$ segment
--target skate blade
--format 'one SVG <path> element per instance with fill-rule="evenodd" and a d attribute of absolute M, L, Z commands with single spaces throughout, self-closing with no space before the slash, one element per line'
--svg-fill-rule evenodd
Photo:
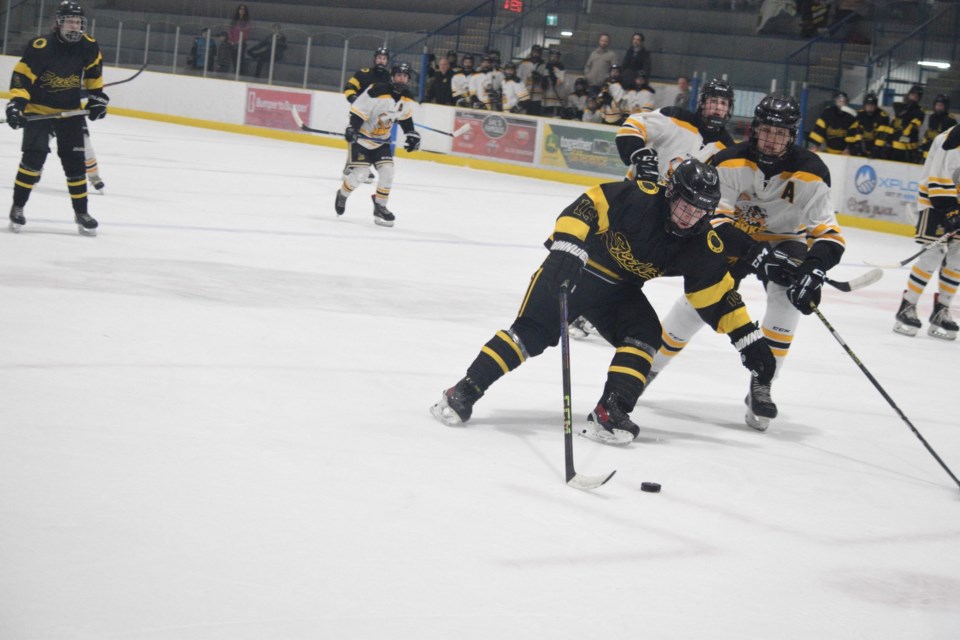
<path fill-rule="evenodd" d="M 393 227 L 394 225 L 394 221 L 384 220 L 375 216 L 374 220 L 375 224 L 380 225 L 378 226 Z"/>
<path fill-rule="evenodd" d="M 893 329 L 895 332 L 903 335 L 912 337 L 917 335 L 919 329 L 916 327 L 897 322 Z"/>
<path fill-rule="evenodd" d="M 768 429 L 771 419 L 755 415 L 748 407 L 745 416 L 745 421 L 746 425 L 758 431 L 763 432 Z"/>
<path fill-rule="evenodd" d="M 597 429 L 590 425 L 580 428 L 579 434 L 581 437 L 603 444 L 614 446 L 625 446 L 633 442 L 634 439 L 631 433 L 621 430 L 616 430 L 612 433 L 603 429 Z"/>
<path fill-rule="evenodd" d="M 23 225 L 18 224 L 10 221 L 9 226 L 9 230 L 14 233 L 19 233 Z"/>
<path fill-rule="evenodd" d="M 572 325 L 571 324 L 568 328 L 569 337 L 578 340 L 583 340 L 588 338 L 589 334 L 581 329 Z"/>
<path fill-rule="evenodd" d="M 957 336 L 957 332 L 943 329 L 932 325 L 928 329 L 928 335 L 935 338 L 946 340 L 956 340 Z"/>
<path fill-rule="evenodd" d="M 95 237 L 97 234 L 97 228 L 89 229 L 85 229 L 82 225 L 78 225 L 78 231 L 80 235 L 91 237 Z"/>
<path fill-rule="evenodd" d="M 459 416 L 449 407 L 444 398 L 430 407 L 430 413 L 440 422 L 447 426 L 461 426 L 463 423 Z"/>

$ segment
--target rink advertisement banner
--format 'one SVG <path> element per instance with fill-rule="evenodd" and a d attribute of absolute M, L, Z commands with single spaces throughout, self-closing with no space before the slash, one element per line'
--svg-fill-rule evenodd
<path fill-rule="evenodd" d="M 452 140 L 452 152 L 533 164 L 535 153 L 537 126 L 535 121 L 491 112 L 463 110 L 458 109 L 455 113 L 454 131 L 466 124 L 470 125 L 469 130 Z"/>
<path fill-rule="evenodd" d="M 295 131 L 299 130 L 290 113 L 292 109 L 297 109 L 301 118 L 305 122 L 310 122 L 309 116 L 311 100 L 311 94 L 288 91 L 265 89 L 258 87 L 248 87 L 247 92 L 244 124 L 265 127 Z"/>
<path fill-rule="evenodd" d="M 549 123 L 545 123 L 541 152 L 541 164 L 547 166 L 620 177 L 627 171 L 619 156 L 615 141 L 616 129 L 600 130 Z"/>
<path fill-rule="evenodd" d="M 916 222 L 917 193 L 921 176 L 922 165 L 882 161 L 869 161 L 851 158 L 846 164 L 841 212 L 858 217 L 912 225 Z"/>

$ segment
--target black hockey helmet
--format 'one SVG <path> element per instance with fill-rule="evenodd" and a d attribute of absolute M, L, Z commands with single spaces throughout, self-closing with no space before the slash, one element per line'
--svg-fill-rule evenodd
<path fill-rule="evenodd" d="M 946 94 L 938 94 L 935 98 L 933 103 L 935 107 L 937 103 L 941 103 L 945 106 L 945 111 L 949 111 L 950 107 L 950 97 Z"/>
<path fill-rule="evenodd" d="M 473 55 L 469 53 L 462 55 L 461 64 L 462 68 L 467 71 L 472 71 L 474 64 L 475 59 Z M 467 64 L 469 61 L 469 65 Z"/>
<path fill-rule="evenodd" d="M 382 71 L 386 70 L 386 66 L 389 62 L 390 58 L 389 50 L 385 47 L 378 47 L 374 52 L 373 56 L 374 66 L 378 71 Z M 385 61 L 381 63 L 377 61 L 381 56 L 385 57 Z"/>
<path fill-rule="evenodd" d="M 732 115 L 734 104 L 734 91 L 731 84 L 723 80 L 714 78 L 707 82 L 699 93 L 696 112 L 706 128 L 712 131 L 718 131 L 724 128 Z M 703 111 L 706 101 L 711 97 L 725 98 L 728 103 L 728 110 L 726 115 L 722 117 L 713 115 L 705 117 Z"/>
<path fill-rule="evenodd" d="M 757 105 L 751 127 L 750 142 L 757 156 L 758 164 L 768 167 L 772 166 L 779 161 L 795 141 L 801 116 L 799 104 L 792 96 L 785 96 L 777 94 L 772 94 L 767 96 Z M 771 152 L 762 150 L 760 146 L 768 146 L 775 141 L 761 141 L 759 137 L 759 129 L 762 124 L 786 130 L 788 134 L 782 139 L 778 139 L 774 142 L 781 149 Z"/>
<path fill-rule="evenodd" d="M 517 66 L 512 62 L 508 62 L 503 66 L 502 70 L 505 78 L 513 78 L 516 76 Z"/>
<path fill-rule="evenodd" d="M 907 93 L 909 94 L 915 94 L 918 96 L 918 100 L 922 98 L 924 93 L 924 89 L 922 85 L 918 84 L 914 84 Z"/>
<path fill-rule="evenodd" d="M 56 16 L 57 27 L 62 38 L 68 42 L 78 42 L 81 38 L 87 26 L 87 22 L 82 5 L 74 0 L 62 0 L 57 7 Z M 69 19 L 77 19 L 78 17 L 80 21 L 80 30 L 69 30 L 65 31 L 63 27 L 65 21 Z"/>
<path fill-rule="evenodd" d="M 406 62 L 393 65 L 390 72 L 391 84 L 394 90 L 401 93 L 407 89 L 410 79 L 412 76 L 412 67 Z M 396 77 L 402 75 L 406 75 L 406 80 L 398 81 Z"/>
<path fill-rule="evenodd" d="M 833 99 L 835 103 L 842 100 L 843 102 L 843 107 L 849 103 L 849 97 L 847 93 L 842 91 L 836 91 L 833 95 Z"/>
<path fill-rule="evenodd" d="M 548 58 L 552 58 L 557 57 L 555 58 L 559 59 L 561 55 L 560 49 L 551 47 L 548 51 Z"/>
<path fill-rule="evenodd" d="M 863 103 L 864 105 L 871 104 L 878 107 L 879 102 L 878 98 L 876 94 L 870 91 L 864 98 Z"/>
<path fill-rule="evenodd" d="M 687 159 L 678 165 L 669 178 L 666 195 L 670 210 L 666 224 L 667 231 L 678 236 L 689 236 L 704 232 L 709 227 L 709 219 L 713 214 L 720 200 L 720 182 L 717 170 L 713 167 L 695 159 Z"/>

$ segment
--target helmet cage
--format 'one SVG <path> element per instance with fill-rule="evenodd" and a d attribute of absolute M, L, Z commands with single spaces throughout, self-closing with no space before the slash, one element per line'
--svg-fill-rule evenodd
<path fill-rule="evenodd" d="M 732 116 L 734 105 L 734 92 L 730 84 L 721 80 L 713 79 L 706 84 L 698 97 L 697 114 L 707 129 L 713 131 L 718 131 L 724 128 Z M 704 111 L 710 97 L 727 99 L 727 113 L 722 116 L 714 114 L 706 115 Z"/>

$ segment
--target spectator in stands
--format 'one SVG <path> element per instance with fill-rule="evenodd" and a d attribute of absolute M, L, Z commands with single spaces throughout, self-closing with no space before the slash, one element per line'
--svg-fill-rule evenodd
<path fill-rule="evenodd" d="M 446 105 L 453 105 L 454 101 L 451 88 L 451 83 L 454 73 L 448 57 L 442 57 L 437 59 L 437 68 L 429 82 L 425 92 L 424 102 Z"/>
<path fill-rule="evenodd" d="M 673 105 L 680 108 L 689 109 L 690 97 L 690 82 L 688 77 L 680 75 L 677 80 L 677 93 Z"/>
<path fill-rule="evenodd" d="M 517 69 L 518 78 L 525 84 L 529 98 L 529 103 L 527 107 L 527 113 L 531 115 L 540 115 L 542 109 L 543 93 L 543 78 L 546 71 L 544 62 L 542 58 L 542 47 L 536 44 L 531 47 L 529 56 L 520 62 Z"/>
<path fill-rule="evenodd" d="M 240 66 L 240 73 L 244 75 L 246 66 L 244 57 L 251 35 L 252 28 L 249 11 L 246 5 L 242 4 L 237 7 L 235 15 L 231 22 L 228 37 L 229 43 L 233 50 L 234 58 L 239 54 Z"/>
<path fill-rule="evenodd" d="M 233 53 L 232 48 L 228 41 L 228 32 L 222 31 L 216 35 L 216 54 L 214 58 L 213 69 L 218 72 L 223 73 L 227 73 L 231 71 L 235 59 Z"/>
<path fill-rule="evenodd" d="M 622 81 L 625 87 L 630 87 L 634 86 L 634 79 L 640 71 L 644 71 L 647 77 L 651 75 L 650 56 L 650 52 L 644 48 L 645 39 L 642 33 L 637 32 L 632 35 L 631 40 L 631 45 L 627 50 L 621 63 L 622 71 Z"/>
<path fill-rule="evenodd" d="M 627 114 L 631 114 L 651 111 L 656 108 L 656 103 L 655 90 L 647 81 L 647 76 L 645 71 L 641 70 L 637 72 L 634 81 L 634 85 L 627 90 L 623 98 L 623 111 Z"/>
<path fill-rule="evenodd" d="M 459 68 L 458 53 L 454 50 L 448 50 L 446 53 L 446 57 L 450 68 L 455 74 Z"/>
<path fill-rule="evenodd" d="M 567 96 L 566 103 L 567 108 L 572 112 L 572 119 L 582 120 L 583 115 L 585 111 L 588 98 L 588 86 L 586 78 L 577 78 L 574 82 L 574 91 Z"/>
<path fill-rule="evenodd" d="M 248 55 L 257 61 L 254 77 L 260 77 L 264 67 L 270 63 L 271 55 L 273 48 L 273 42 L 275 37 L 276 42 L 274 54 L 274 61 L 279 62 L 283 60 L 284 54 L 287 48 L 287 39 L 286 35 L 282 33 L 282 26 L 278 23 L 274 23 L 270 34 L 264 37 L 247 51 Z"/>
<path fill-rule="evenodd" d="M 543 102 L 543 115 L 547 116 L 556 117 L 562 107 L 568 90 L 565 87 L 565 68 L 560 59 L 561 55 L 559 49 L 551 48 L 548 54 L 548 59 L 545 66 Z"/>
<path fill-rule="evenodd" d="M 205 27 L 201 31 L 200 35 L 194 40 L 187 58 L 187 65 L 194 69 L 202 70 L 204 69 L 213 70 L 213 65 L 211 62 L 216 58 L 217 43 L 212 35 L 209 28 Z"/>
<path fill-rule="evenodd" d="M 598 39 L 598 48 L 591 52 L 586 62 L 584 69 L 584 73 L 591 87 L 599 91 L 602 86 L 609 75 L 611 67 L 617 62 L 617 56 L 613 51 L 609 49 L 609 35 L 605 33 L 601 33 Z"/>
<path fill-rule="evenodd" d="M 597 95 L 591 91 L 588 95 L 583 113 L 581 117 L 581 121 L 589 123 L 603 123 L 604 121 Z"/>

